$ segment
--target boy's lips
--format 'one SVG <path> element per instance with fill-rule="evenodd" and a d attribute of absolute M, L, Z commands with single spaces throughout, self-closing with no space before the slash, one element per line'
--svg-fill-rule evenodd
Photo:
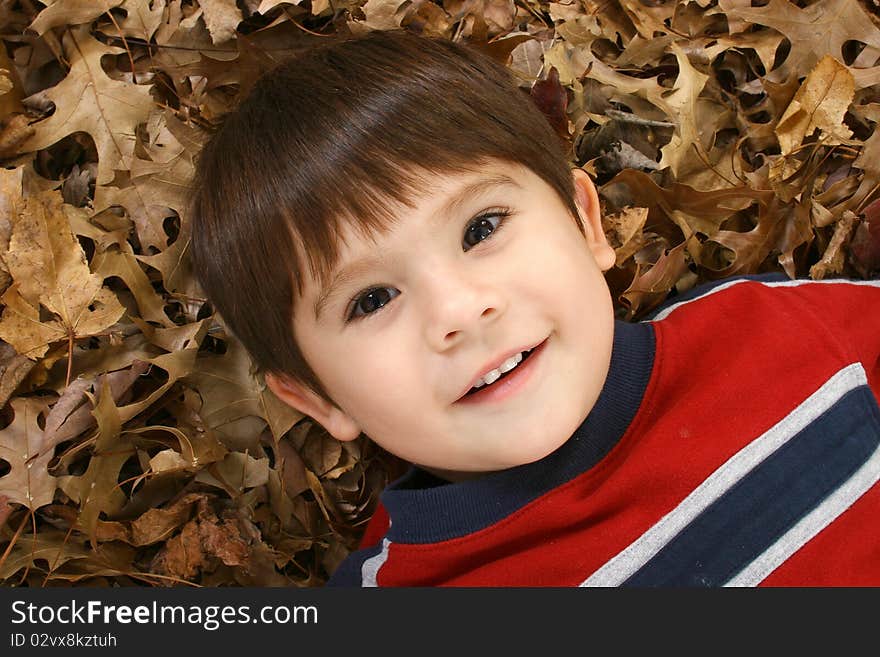
<path fill-rule="evenodd" d="M 498 388 L 509 378 L 516 377 L 519 370 L 528 368 L 530 362 L 546 343 L 547 337 L 540 342 L 506 352 L 501 356 L 494 359 L 481 368 L 466 387 L 458 396 L 455 403 L 469 401 L 473 398 L 480 398 L 487 397 L 497 384 Z M 505 376 L 491 384 L 485 385 L 472 394 L 468 394 L 487 372 L 499 368 L 507 359 L 520 353 L 532 351 L 527 360 L 518 365 Z M 474 402 L 481 399 L 473 399 Z"/>

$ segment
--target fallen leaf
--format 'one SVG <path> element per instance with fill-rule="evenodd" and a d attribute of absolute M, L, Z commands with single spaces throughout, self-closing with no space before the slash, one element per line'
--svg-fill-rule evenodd
<path fill-rule="evenodd" d="M 810 268 L 810 277 L 815 280 L 820 280 L 832 275 L 839 275 L 843 273 L 846 257 L 846 253 L 843 249 L 846 242 L 851 238 L 855 224 L 856 218 L 851 212 L 843 217 L 835 224 L 834 233 L 820 260 Z"/>
<path fill-rule="evenodd" d="M 124 309 L 111 291 L 102 286 L 103 279 L 90 271 L 82 248 L 72 233 L 66 214 L 75 210 L 63 205 L 58 192 L 48 192 L 27 199 L 22 211 L 15 217 L 6 263 L 14 283 L 0 299 L 6 306 L 0 319 L 0 337 L 11 344 L 23 355 L 36 359 L 44 354 L 51 343 L 63 340 L 71 341 L 104 331 L 122 316 Z M 40 316 L 40 305 L 55 316 L 43 322 Z"/>
<path fill-rule="evenodd" d="M 200 0 L 199 2 L 208 31 L 214 44 L 226 42 L 234 37 L 238 25 L 243 19 L 242 13 L 237 6 L 235 0 Z"/>
<path fill-rule="evenodd" d="M 97 545 L 96 529 L 100 513 L 110 517 L 124 505 L 126 497 L 118 482 L 119 472 L 123 465 L 134 452 L 132 445 L 120 436 L 121 422 L 118 411 L 113 401 L 109 383 L 105 378 L 97 400 L 87 393 L 92 404 L 97 427 L 92 454 L 85 473 L 65 480 L 63 486 L 66 493 L 79 502 L 78 524 L 89 534 L 93 548 Z"/>
<path fill-rule="evenodd" d="M 121 5 L 123 0 L 46 0 L 43 4 L 49 5 L 40 12 L 28 28 L 42 36 L 49 29 L 60 26 L 88 23 L 107 12 L 112 8 Z"/>
<path fill-rule="evenodd" d="M 0 432 L 0 458 L 8 463 L 11 470 L 0 478 L 0 494 L 10 502 L 21 504 L 32 510 L 52 502 L 56 488 L 56 480 L 48 471 L 48 465 L 54 454 L 53 450 L 44 450 L 44 433 L 38 422 L 38 417 L 46 411 L 48 405 L 45 400 L 37 398 L 14 398 L 9 401 L 14 415 L 12 422 Z"/>
<path fill-rule="evenodd" d="M 99 155 L 97 184 L 106 184 L 113 180 L 113 170 L 127 165 L 133 153 L 135 141 L 134 137 L 138 124 L 146 120 L 153 105 L 149 87 L 111 79 L 101 66 L 101 57 L 123 53 L 125 49 L 104 45 L 90 35 L 88 24 L 68 29 L 64 34 L 65 50 L 70 55 L 70 70 L 63 80 L 44 94 L 56 106 L 55 112 L 48 118 L 34 125 L 36 131 L 33 137 L 22 145 L 20 151 L 36 151 L 48 147 L 75 132 L 87 132 L 93 139 Z"/>
<path fill-rule="evenodd" d="M 810 72 L 797 92 L 777 125 L 775 130 L 779 140 L 782 155 L 787 155 L 799 147 L 805 138 L 813 134 L 815 130 L 819 129 L 821 142 L 826 145 L 835 145 L 847 140 L 852 136 L 852 131 L 843 124 L 844 115 L 854 99 L 855 83 L 851 72 L 833 57 L 824 56 Z"/>

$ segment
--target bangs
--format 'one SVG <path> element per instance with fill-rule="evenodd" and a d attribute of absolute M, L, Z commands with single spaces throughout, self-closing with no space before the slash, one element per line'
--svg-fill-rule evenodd
<path fill-rule="evenodd" d="M 372 243 L 393 228 L 404 209 L 414 209 L 430 188 L 432 178 L 448 175 L 454 172 L 458 174 L 478 171 L 480 166 L 471 161 L 447 161 L 445 167 L 429 169 L 417 164 L 385 159 L 375 160 L 371 163 L 381 174 L 361 170 L 318 183 L 327 193 L 313 196 L 296 211 L 288 211 L 286 218 L 295 254 L 295 263 L 290 272 L 298 296 L 302 297 L 304 275 L 309 275 L 321 288 L 326 287 L 339 264 L 346 230 Z"/>

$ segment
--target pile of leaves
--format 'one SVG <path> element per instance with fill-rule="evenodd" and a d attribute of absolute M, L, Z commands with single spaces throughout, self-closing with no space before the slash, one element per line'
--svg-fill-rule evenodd
<path fill-rule="evenodd" d="M 638 320 L 664 299 L 707 280 L 775 270 L 793 277 L 875 277 L 880 271 L 880 140 L 873 131 L 880 114 L 880 22 L 875 2 L 854 0 L 566 0 L 0 0 L 0 305 L 0 581 L 10 586 L 139 585 L 319 586 L 355 546 L 384 485 L 405 466 L 366 439 L 342 444 L 275 398 L 201 292 L 189 266 L 188 181 L 200 146 L 263 70 L 332 36 L 398 27 L 472 44 L 508 65 L 570 148 L 572 162 L 590 171 L 600 185 L 607 234 L 617 252 L 617 265 L 607 274 L 620 319 Z"/>

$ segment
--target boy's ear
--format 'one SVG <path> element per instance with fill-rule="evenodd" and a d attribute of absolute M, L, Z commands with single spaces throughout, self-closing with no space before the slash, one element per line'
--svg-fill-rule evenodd
<path fill-rule="evenodd" d="M 265 373 L 266 384 L 279 399 L 294 408 L 318 422 L 327 432 L 340 441 L 350 441 L 356 439 L 361 433 L 360 426 L 342 410 L 330 402 L 324 399 L 305 386 L 285 375 L 281 374 Z"/>
<path fill-rule="evenodd" d="M 597 190 L 589 176 L 585 171 L 579 168 L 573 168 L 572 172 L 578 209 L 588 245 L 597 264 L 603 272 L 611 268 L 616 262 L 616 255 L 613 249 L 608 243 L 604 233 L 601 218 L 601 208 Z"/>

